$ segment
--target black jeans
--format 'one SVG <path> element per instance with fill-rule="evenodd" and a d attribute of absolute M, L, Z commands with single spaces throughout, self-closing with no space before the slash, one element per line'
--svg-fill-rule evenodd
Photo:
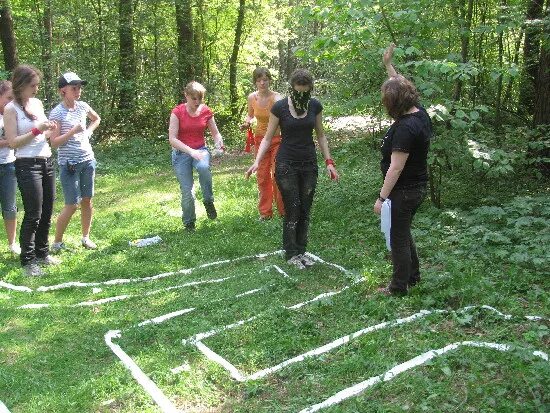
<path fill-rule="evenodd" d="M 275 172 L 275 178 L 283 200 L 285 211 L 283 230 L 283 247 L 285 251 L 285 256 L 287 260 L 296 255 L 305 253 L 308 239 L 308 232 L 310 212 L 317 183 L 318 173 L 318 169 L 316 161 L 309 161 L 305 162 L 297 161 L 282 161 L 276 163 Z"/>
<path fill-rule="evenodd" d="M 396 293 L 406 293 L 408 288 L 414 285 L 420 281 L 419 261 L 415 244 L 411 231 L 411 226 L 413 218 L 418 208 L 421 204 L 426 194 L 426 190 L 425 186 L 403 189 L 395 189 L 390 193 L 391 205 L 391 251 L 393 266 L 393 272 L 392 279 L 389 286 L 390 291 Z"/>
<path fill-rule="evenodd" d="M 55 195 L 55 175 L 52 158 L 20 158 L 15 161 L 16 174 L 18 185 L 22 198 L 24 209 L 24 216 L 21 226 L 19 239 L 21 250 L 20 261 L 23 266 L 37 258 L 43 258 L 48 255 L 49 247 L 48 238 Z"/>

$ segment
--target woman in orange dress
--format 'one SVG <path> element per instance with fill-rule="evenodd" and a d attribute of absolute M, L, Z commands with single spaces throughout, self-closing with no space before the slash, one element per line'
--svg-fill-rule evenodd
<path fill-rule="evenodd" d="M 255 155 L 266 132 L 271 109 L 275 101 L 279 100 L 283 97 L 270 89 L 271 75 L 267 68 L 259 67 L 253 71 L 253 81 L 257 90 L 248 96 L 248 108 L 247 115 L 241 129 L 246 130 L 250 127 L 252 120 L 255 118 L 257 122 L 256 130 L 254 136 Z M 259 198 L 258 207 L 260 215 L 260 220 L 267 220 L 273 218 L 273 201 L 275 201 L 279 215 L 284 216 L 284 205 L 274 177 L 275 165 L 275 157 L 279 148 L 281 140 L 280 131 L 278 127 L 270 146 L 259 165 L 257 172 L 257 181 L 259 193 Z"/>

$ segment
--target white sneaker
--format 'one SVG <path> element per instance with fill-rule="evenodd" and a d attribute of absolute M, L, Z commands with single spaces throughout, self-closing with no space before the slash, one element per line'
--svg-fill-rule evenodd
<path fill-rule="evenodd" d="M 9 251 L 14 254 L 16 255 L 20 255 L 21 254 L 21 250 L 20 246 L 14 243 L 9 245 Z"/>
<path fill-rule="evenodd" d="M 304 253 L 299 256 L 300 259 L 304 266 L 309 267 L 315 265 L 315 261 L 313 260 L 308 256 Z"/>
<path fill-rule="evenodd" d="M 294 256 L 287 261 L 288 264 L 293 265 L 299 269 L 302 270 L 306 268 L 306 267 L 303 263 L 300 257 L 300 255 L 295 255 L 297 256 Z"/>
<path fill-rule="evenodd" d="M 81 239 L 81 243 L 84 248 L 89 249 L 96 249 L 97 247 L 97 245 L 92 241 L 91 241 L 89 237 L 84 237 Z"/>

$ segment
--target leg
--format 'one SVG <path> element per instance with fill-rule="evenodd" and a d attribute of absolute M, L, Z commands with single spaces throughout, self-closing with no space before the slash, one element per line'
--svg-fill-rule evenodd
<path fill-rule="evenodd" d="M 193 158 L 189 155 L 175 150 L 172 153 L 172 161 L 174 170 L 180 186 L 181 198 L 182 217 L 184 225 L 193 225 L 196 219 L 194 202 L 195 200 L 193 186 L 193 179 L 192 162 Z"/>
<path fill-rule="evenodd" d="M 296 241 L 299 252 L 301 254 L 305 253 L 308 240 L 308 232 L 311 208 L 315 192 L 318 176 L 318 169 L 317 164 L 303 165 L 299 183 L 300 209 L 300 216 L 297 227 Z"/>
<path fill-rule="evenodd" d="M 389 195 L 392 202 L 391 209 L 391 235 L 390 235 L 392 251 L 393 273 L 389 288 L 392 293 L 406 293 L 409 284 L 414 283 L 415 278 L 419 278 L 419 274 L 418 269 L 414 269 L 414 260 L 418 266 L 418 259 L 411 231 L 412 220 L 423 199 L 424 193 L 421 189 L 410 189 L 406 190 L 395 190 Z"/>
<path fill-rule="evenodd" d="M 7 237 L 8 245 L 12 246 L 15 242 L 16 230 L 17 225 L 16 220 L 17 207 L 16 206 L 16 196 L 17 180 L 15 174 L 15 166 L 13 162 L 6 164 L 0 164 L 0 204 L 2 211 L 2 215 Z"/>
<path fill-rule="evenodd" d="M 16 174 L 18 186 L 21 194 L 24 210 L 24 215 L 20 230 L 19 241 L 21 248 L 20 262 L 24 266 L 31 263 L 36 259 L 35 248 L 35 235 L 42 212 L 43 191 L 42 182 L 42 171 L 39 164 L 35 164 L 33 160 L 19 159 L 16 162 Z"/>
<path fill-rule="evenodd" d="M 271 174 L 272 164 L 272 150 L 270 147 L 260 162 L 256 173 L 259 196 L 258 209 L 261 217 L 271 218 L 273 214 L 272 208 L 273 198 L 273 183 Z M 256 136 L 255 143 L 255 147 L 258 148 L 261 143 L 263 136 Z"/>
<path fill-rule="evenodd" d="M 288 260 L 293 257 L 300 254 L 296 241 L 297 231 L 296 231 L 300 213 L 299 179 L 296 170 L 290 164 L 279 162 L 276 165 L 276 172 L 275 174 L 278 186 L 281 192 L 286 211 L 283 224 L 283 247 L 285 251 L 285 258 Z"/>
<path fill-rule="evenodd" d="M 92 198 L 94 194 L 94 188 L 96 164 L 96 160 L 91 160 L 84 163 L 82 171 L 80 173 L 80 192 L 82 197 L 81 202 L 81 214 L 82 236 L 84 239 L 89 237 L 93 214 L 93 207 Z"/>
<path fill-rule="evenodd" d="M 275 200 L 277 206 L 278 212 L 281 217 L 285 215 L 284 203 L 275 178 L 275 160 L 280 144 L 280 137 L 274 137 L 272 141 L 271 149 L 270 154 L 271 154 L 270 167 L 270 174 L 272 189 L 273 197 Z"/>
<path fill-rule="evenodd" d="M 79 174 L 75 171 L 69 171 L 66 165 L 59 165 L 60 175 L 60 180 L 64 196 L 64 200 L 65 204 L 56 221 L 56 228 L 54 241 L 58 246 L 63 240 L 64 233 L 73 215 L 77 210 L 80 197 L 80 183 Z M 56 247 L 54 244 L 54 250 Z"/>
<path fill-rule="evenodd" d="M 55 199 L 55 172 L 52 159 L 50 158 L 42 166 L 43 173 L 42 182 L 42 191 L 43 195 L 42 206 L 42 212 L 36 232 L 35 253 L 37 258 L 45 258 L 49 253 L 49 244 L 48 240 L 54 201 Z"/>
<path fill-rule="evenodd" d="M 199 161 L 193 159 L 193 167 L 197 170 L 199 177 L 199 182 L 201 189 L 203 197 L 203 201 L 206 203 L 210 203 L 214 202 L 214 199 L 212 185 L 212 176 L 210 168 L 210 153 L 206 149 L 202 150 L 205 156 Z"/>

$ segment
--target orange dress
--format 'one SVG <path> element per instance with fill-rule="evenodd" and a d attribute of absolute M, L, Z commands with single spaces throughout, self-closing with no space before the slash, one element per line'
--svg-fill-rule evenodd
<path fill-rule="evenodd" d="M 257 171 L 257 179 L 259 194 L 259 200 L 258 207 L 261 217 L 268 218 L 272 217 L 273 213 L 273 200 L 276 203 L 279 215 L 284 217 L 284 206 L 282 198 L 277 186 L 274 175 L 275 165 L 275 158 L 281 142 L 280 129 L 278 128 L 272 140 L 269 148 L 260 162 Z M 270 96 L 267 106 L 263 107 L 259 104 L 258 94 L 255 94 L 252 103 L 252 107 L 257 123 L 255 135 L 255 151 L 256 153 L 263 138 L 266 133 L 271 109 L 275 101 L 275 93 Z"/>

